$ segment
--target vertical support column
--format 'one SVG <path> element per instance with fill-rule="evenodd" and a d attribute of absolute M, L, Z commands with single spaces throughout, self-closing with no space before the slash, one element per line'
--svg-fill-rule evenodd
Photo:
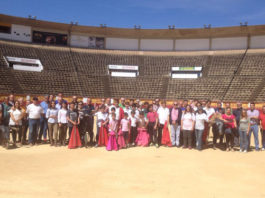
<path fill-rule="evenodd" d="M 138 38 L 138 51 L 142 50 L 141 49 L 141 38 Z"/>
<path fill-rule="evenodd" d="M 212 37 L 210 35 L 209 40 L 209 50 L 212 50 Z"/>
<path fill-rule="evenodd" d="M 248 34 L 247 39 L 247 49 L 250 49 L 251 42 L 251 38 L 250 34 Z"/>
<path fill-rule="evenodd" d="M 173 42 L 173 49 L 171 50 L 176 51 L 176 39 L 174 37 Z"/>

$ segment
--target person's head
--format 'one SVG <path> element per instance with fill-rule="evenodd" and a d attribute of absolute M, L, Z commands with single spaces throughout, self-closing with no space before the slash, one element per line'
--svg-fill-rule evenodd
<path fill-rule="evenodd" d="M 255 109 L 255 104 L 256 103 L 252 102 L 250 104 L 250 109 L 253 110 Z"/>
<path fill-rule="evenodd" d="M 144 102 L 144 108 L 147 109 L 148 109 L 149 103 L 148 102 Z"/>
<path fill-rule="evenodd" d="M 26 106 L 27 106 L 32 103 L 31 102 L 30 100 L 26 100 Z"/>
<path fill-rule="evenodd" d="M 155 104 L 158 105 L 159 105 L 160 99 L 158 98 L 155 99 Z"/>
<path fill-rule="evenodd" d="M 54 95 L 50 94 L 49 97 L 49 101 L 53 101 L 54 99 Z"/>
<path fill-rule="evenodd" d="M 70 104 L 70 109 L 73 110 L 75 109 L 75 104 L 76 103 L 72 102 Z"/>
<path fill-rule="evenodd" d="M 116 110 L 115 107 L 112 107 L 111 109 L 111 113 L 115 113 Z"/>
<path fill-rule="evenodd" d="M 125 102 L 125 108 L 128 109 L 129 109 L 130 105 L 129 107 L 129 102 Z"/>
<path fill-rule="evenodd" d="M 63 101 L 62 97 L 60 96 L 58 96 L 57 100 L 60 105 Z"/>
<path fill-rule="evenodd" d="M 116 114 L 114 112 L 110 114 L 112 115 L 111 116 L 114 121 L 116 118 Z"/>
<path fill-rule="evenodd" d="M 17 101 L 15 101 L 14 106 L 15 109 L 20 109 L 20 103 L 17 99 Z"/>
<path fill-rule="evenodd" d="M 109 105 L 111 105 L 111 99 L 109 98 L 106 99 L 106 104 Z"/>
<path fill-rule="evenodd" d="M 246 109 L 242 109 L 241 114 L 241 118 L 247 118 L 247 110 Z"/>
<path fill-rule="evenodd" d="M 87 98 L 87 104 L 90 105 L 92 103 L 91 98 Z"/>
<path fill-rule="evenodd" d="M 153 112 L 153 105 L 149 105 L 148 110 L 149 112 Z"/>
<path fill-rule="evenodd" d="M 200 102 L 197 103 L 197 108 L 198 108 L 202 107 L 202 103 Z"/>
<path fill-rule="evenodd" d="M 104 113 L 105 109 L 105 105 L 103 104 L 102 104 L 99 109 L 100 111 L 100 112 Z"/>
<path fill-rule="evenodd" d="M 222 102 L 218 101 L 217 104 L 217 108 L 222 108 Z"/>
<path fill-rule="evenodd" d="M 132 106 L 132 109 L 135 110 L 136 110 L 136 106 L 135 102 Z"/>
<path fill-rule="evenodd" d="M 164 99 L 161 103 L 161 105 L 164 109 L 166 106 L 166 101 Z"/>
<path fill-rule="evenodd" d="M 22 106 L 24 102 L 23 96 L 22 98 L 21 96 L 18 100 L 18 101 L 20 104 L 20 106 Z"/>
<path fill-rule="evenodd" d="M 242 108 L 242 103 L 241 102 L 237 102 L 237 108 L 240 109 Z"/>
<path fill-rule="evenodd" d="M 177 109 L 178 105 L 177 101 L 174 101 L 173 104 L 173 108 L 176 109 Z"/>
<path fill-rule="evenodd" d="M 140 105 L 140 99 L 136 99 L 136 104 Z"/>
<path fill-rule="evenodd" d="M 128 117 L 128 113 L 126 111 L 124 114 L 124 118 L 127 119 Z"/>
<path fill-rule="evenodd" d="M 202 101 L 201 103 L 204 108 L 206 105 L 206 101 Z"/>
<path fill-rule="evenodd" d="M 203 113 L 203 108 L 202 107 L 198 107 L 198 113 L 201 114 Z"/>
<path fill-rule="evenodd" d="M 59 97 L 63 98 L 63 93 L 58 93 L 58 99 Z"/>
<path fill-rule="evenodd" d="M 183 102 L 183 106 L 186 107 L 188 104 L 188 100 L 184 100 Z"/>
<path fill-rule="evenodd" d="M 225 103 L 225 108 L 230 108 L 230 103 L 228 102 Z"/>
<path fill-rule="evenodd" d="M 78 103 L 78 109 L 84 108 L 83 107 L 83 102 L 81 101 L 79 102 Z"/>
<path fill-rule="evenodd" d="M 101 101 L 102 104 L 105 104 L 105 98 L 102 98 Z"/>
<path fill-rule="evenodd" d="M 135 117 L 135 111 L 133 109 L 131 112 L 131 116 L 134 117 Z"/>
<path fill-rule="evenodd" d="M 4 102 L 7 104 L 9 100 L 9 97 L 5 96 L 4 98 Z"/>
<path fill-rule="evenodd" d="M 190 105 L 187 105 L 186 108 L 185 113 L 191 113 L 192 109 Z"/>
<path fill-rule="evenodd" d="M 142 110 L 139 114 L 140 119 L 141 118 L 144 118 L 144 112 Z"/>
<path fill-rule="evenodd" d="M 51 101 L 50 105 L 52 106 L 50 107 L 54 109 L 55 107 L 55 101 Z"/>
<path fill-rule="evenodd" d="M 125 98 L 122 97 L 120 100 L 122 105 L 126 104 L 125 103 Z"/>
<path fill-rule="evenodd" d="M 119 100 L 117 99 L 114 100 L 114 105 L 115 107 L 119 107 Z"/>
<path fill-rule="evenodd" d="M 211 101 L 209 100 L 207 100 L 206 103 L 207 108 L 210 108 L 211 106 Z"/>
<path fill-rule="evenodd" d="M 129 104 L 131 107 L 134 103 L 134 99 L 130 99 Z"/>
<path fill-rule="evenodd" d="M 44 97 L 44 101 L 47 102 L 49 102 L 49 95 L 45 95 Z"/>
<path fill-rule="evenodd" d="M 37 97 L 33 97 L 33 104 L 36 105 L 38 104 L 38 98 Z"/>
<path fill-rule="evenodd" d="M 227 115 L 231 115 L 231 108 L 229 107 L 226 108 L 226 113 Z"/>
<path fill-rule="evenodd" d="M 179 107 L 183 107 L 183 101 L 179 101 Z"/>
<path fill-rule="evenodd" d="M 9 96 L 9 101 L 15 102 L 14 101 L 14 96 L 15 95 L 11 94 Z"/>
<path fill-rule="evenodd" d="M 77 96 L 73 96 L 72 99 L 73 102 L 77 102 Z"/>
<path fill-rule="evenodd" d="M 67 108 L 67 103 L 64 101 L 62 104 L 62 108 L 65 109 Z"/>

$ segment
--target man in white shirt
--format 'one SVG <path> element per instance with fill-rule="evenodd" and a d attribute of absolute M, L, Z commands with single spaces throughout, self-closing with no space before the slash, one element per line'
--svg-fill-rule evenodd
<path fill-rule="evenodd" d="M 29 119 L 29 142 L 30 146 L 32 146 L 36 143 L 37 139 L 37 130 L 39 129 L 40 119 L 42 115 L 43 117 L 44 112 L 43 108 L 38 104 L 38 98 L 36 97 L 33 98 L 33 103 L 27 106 L 26 114 L 27 112 Z"/>
<path fill-rule="evenodd" d="M 164 125 L 167 122 L 169 125 L 169 110 L 166 106 L 166 101 L 162 101 L 160 106 L 157 111 L 159 123 L 158 126 L 158 143 L 159 147 L 161 145 L 162 133 Z"/>
<path fill-rule="evenodd" d="M 206 101 L 206 105 L 203 109 L 206 113 L 208 121 L 209 119 L 210 121 L 211 117 L 215 114 L 215 112 L 214 108 L 211 107 L 211 101 L 209 100 Z M 207 141 L 209 133 L 210 128 L 208 123 L 206 121 L 205 126 L 205 128 L 203 134 L 202 140 L 204 144 L 207 144 Z"/>

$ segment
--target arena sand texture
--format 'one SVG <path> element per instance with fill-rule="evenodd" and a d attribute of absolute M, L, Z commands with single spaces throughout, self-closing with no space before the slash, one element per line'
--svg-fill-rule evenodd
<path fill-rule="evenodd" d="M 108 152 L 105 148 L 83 148 L 70 150 L 65 147 L 61 147 L 55 148 L 48 145 L 41 145 L 30 148 L 23 146 L 22 148 L 7 150 L 1 147 L 0 150 L 0 197 L 9 198 L 41 198 L 62 197 L 66 198 L 99 197 L 131 197 L 135 198 L 148 197 L 154 198 L 159 197 L 196 197 L 213 198 L 234 197 L 247 198 L 251 197 L 256 198 L 265 197 L 265 152 L 256 152 L 242 153 L 208 149 L 201 152 L 194 150 L 185 150 L 178 148 L 173 148 L 161 147 L 157 150 L 155 147 L 139 148 L 132 148 L 124 150 Z"/>

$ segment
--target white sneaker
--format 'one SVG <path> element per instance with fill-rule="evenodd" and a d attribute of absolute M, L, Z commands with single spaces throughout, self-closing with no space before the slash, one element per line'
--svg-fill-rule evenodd
<path fill-rule="evenodd" d="M 265 148 L 262 148 L 262 152 L 263 150 L 264 152 Z"/>
<path fill-rule="evenodd" d="M 244 153 L 247 153 L 247 150 L 245 150 Z"/>
<path fill-rule="evenodd" d="M 240 149 L 240 152 L 242 152 L 242 149 Z"/>

